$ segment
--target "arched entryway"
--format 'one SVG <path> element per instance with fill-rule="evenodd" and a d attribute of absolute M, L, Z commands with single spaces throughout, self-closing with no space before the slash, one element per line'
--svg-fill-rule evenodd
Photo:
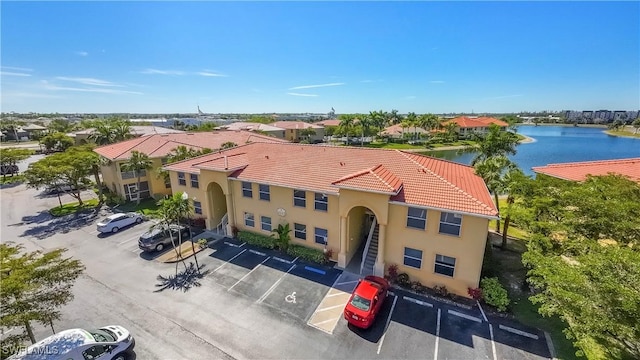
<path fill-rule="evenodd" d="M 227 207 L 226 198 L 222 188 L 220 185 L 212 181 L 207 187 L 208 212 L 208 216 L 206 220 L 208 229 L 215 230 L 221 222 L 227 213 Z"/>
<path fill-rule="evenodd" d="M 369 208 L 362 206 L 355 206 L 348 212 L 347 221 L 347 242 L 345 251 L 347 262 L 346 270 L 355 273 L 363 275 L 369 275 L 374 273 L 374 267 L 376 259 L 378 246 L 378 222 L 375 213 Z"/>

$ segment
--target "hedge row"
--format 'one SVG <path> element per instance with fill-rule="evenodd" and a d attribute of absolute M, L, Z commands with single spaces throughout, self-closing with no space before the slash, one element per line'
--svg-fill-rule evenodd
<path fill-rule="evenodd" d="M 239 240 L 243 241 L 251 245 L 252 245 L 269 249 L 274 249 L 276 246 L 276 239 L 272 237 L 267 236 L 253 233 L 244 231 L 239 231 L 237 236 Z"/>
<path fill-rule="evenodd" d="M 287 251 L 287 254 L 293 257 L 298 257 L 304 260 L 321 264 L 325 264 L 327 262 L 323 250 L 315 249 L 295 244 L 289 244 Z M 251 245 L 269 249 L 273 249 L 277 248 L 277 242 L 275 238 L 259 234 L 257 234 L 245 231 L 239 231 L 237 236 L 239 240 L 243 241 Z"/>

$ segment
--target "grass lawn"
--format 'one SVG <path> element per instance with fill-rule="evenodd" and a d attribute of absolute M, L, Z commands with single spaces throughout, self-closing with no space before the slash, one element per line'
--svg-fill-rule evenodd
<path fill-rule="evenodd" d="M 23 182 L 26 180 L 24 175 L 22 174 L 18 174 L 18 175 L 2 177 L 0 177 L 0 184 L 4 185 L 5 184 L 9 184 L 14 183 Z"/>
<path fill-rule="evenodd" d="M 524 230 L 518 228 L 511 222 L 507 234 L 512 237 L 519 239 L 527 239 L 528 233 Z M 505 209 L 507 206 L 506 202 L 506 198 L 499 198 L 499 203 L 500 209 Z M 490 220 L 489 229 L 495 230 L 496 224 L 496 220 Z M 504 221 L 501 221 L 501 230 L 504 225 Z"/>
<path fill-rule="evenodd" d="M 159 217 L 159 208 L 156 200 L 152 198 L 147 199 L 141 200 L 140 204 L 138 204 L 134 201 L 128 202 L 117 207 L 117 210 L 124 212 L 138 212 L 143 214 L 149 217 Z"/>
<path fill-rule="evenodd" d="M 626 131 L 620 131 L 607 130 L 605 133 L 616 136 L 621 136 L 639 138 L 640 140 L 640 132 L 634 134 L 634 132 Z"/>
<path fill-rule="evenodd" d="M 50 209 L 51 215 L 58 217 L 67 215 L 75 213 L 82 210 L 91 209 L 97 207 L 99 202 L 97 198 L 83 201 L 83 206 L 79 206 L 77 202 L 70 203 Z"/>
<path fill-rule="evenodd" d="M 365 145 L 365 147 L 374 148 L 389 149 L 408 150 L 423 150 L 425 151 L 437 149 L 442 147 L 459 146 L 471 146 L 473 142 L 466 140 L 462 140 L 460 141 L 451 142 L 445 143 L 429 143 L 428 147 L 424 144 L 419 145 L 415 145 L 406 143 L 397 143 L 375 142 L 370 143 Z"/>

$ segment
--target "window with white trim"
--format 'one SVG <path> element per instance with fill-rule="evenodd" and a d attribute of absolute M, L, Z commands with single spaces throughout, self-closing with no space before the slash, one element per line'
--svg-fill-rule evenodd
<path fill-rule="evenodd" d="M 199 187 L 199 183 L 198 176 L 197 174 L 190 174 L 190 180 L 192 189 L 193 188 L 197 188 Z"/>
<path fill-rule="evenodd" d="M 298 239 L 305 240 L 306 240 L 306 225 L 302 224 L 294 223 L 294 237 Z"/>
<path fill-rule="evenodd" d="M 435 265 L 434 272 L 440 274 L 448 276 L 453 277 L 454 273 L 456 260 L 455 258 L 437 254 L 435 260 Z"/>
<path fill-rule="evenodd" d="M 419 269 L 421 268 L 423 251 L 421 250 L 405 247 L 404 250 L 404 259 L 403 264 L 407 266 L 413 267 Z"/>
<path fill-rule="evenodd" d="M 178 181 L 180 185 L 186 186 L 186 182 L 185 173 L 183 172 L 178 172 Z"/>
<path fill-rule="evenodd" d="M 328 209 L 328 198 L 326 194 L 319 193 L 315 193 L 315 210 L 324 211 L 326 212 Z"/>
<path fill-rule="evenodd" d="M 269 185 L 259 184 L 259 199 L 263 200 L 270 201 L 270 190 Z"/>
<path fill-rule="evenodd" d="M 270 217 L 262 216 L 261 217 L 261 229 L 265 231 L 272 231 L 271 219 Z"/>
<path fill-rule="evenodd" d="M 246 226 L 251 227 L 255 227 L 255 225 L 254 214 L 252 213 L 244 212 L 244 221 Z"/>
<path fill-rule="evenodd" d="M 294 199 L 294 206 L 299 207 L 306 207 L 306 192 L 303 190 L 294 190 L 293 201 Z"/>
<path fill-rule="evenodd" d="M 427 213 L 426 209 L 415 208 L 413 207 L 408 207 L 407 218 L 407 227 L 419 229 L 425 230 L 426 226 L 426 213 Z"/>
<path fill-rule="evenodd" d="M 327 229 L 319 228 L 315 228 L 315 233 L 314 231 L 315 237 L 315 241 L 316 243 L 326 245 L 328 241 L 328 231 Z"/>
<path fill-rule="evenodd" d="M 242 189 L 243 197 L 253 198 L 252 197 L 252 183 L 248 182 L 242 182 Z"/>
<path fill-rule="evenodd" d="M 202 214 L 202 206 L 201 202 L 197 201 L 194 201 L 193 203 L 194 209 L 194 213 L 197 214 Z"/>
<path fill-rule="evenodd" d="M 440 219 L 439 233 L 444 234 L 459 236 L 460 234 L 462 215 L 453 213 L 443 212 L 442 211 Z"/>

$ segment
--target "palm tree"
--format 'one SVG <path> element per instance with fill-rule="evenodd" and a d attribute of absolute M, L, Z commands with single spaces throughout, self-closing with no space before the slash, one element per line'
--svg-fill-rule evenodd
<path fill-rule="evenodd" d="M 398 114 L 398 110 L 392 109 L 390 113 L 388 114 L 389 122 L 392 124 L 397 124 L 401 122 L 403 118 L 402 117 L 402 116 Z"/>
<path fill-rule="evenodd" d="M 355 118 L 353 115 L 349 114 L 344 114 L 339 116 L 340 121 L 339 128 L 345 133 L 346 137 L 346 144 L 349 145 L 349 134 L 355 122 Z"/>
<path fill-rule="evenodd" d="M 96 122 L 94 129 L 90 135 L 89 138 L 93 141 L 98 145 L 105 145 L 110 144 L 114 142 L 114 136 L 109 125 L 103 122 Z"/>
<path fill-rule="evenodd" d="M 359 120 L 358 123 L 361 128 L 362 135 L 361 140 L 361 146 L 364 146 L 364 137 L 369 134 L 371 126 L 372 126 L 372 121 L 370 117 L 366 114 L 359 114 L 358 117 Z"/>
<path fill-rule="evenodd" d="M 520 140 L 519 139 L 516 134 L 509 131 L 503 131 L 499 126 L 492 124 L 489 128 L 489 132 L 484 135 L 473 134 L 472 137 L 477 143 L 466 151 L 479 152 L 473 160 L 471 164 L 474 165 L 478 162 L 485 160 L 492 157 L 501 156 L 514 155 L 516 152 L 516 146 Z"/>
<path fill-rule="evenodd" d="M 121 165 L 125 171 L 135 171 L 137 178 L 137 188 L 136 186 L 137 196 L 136 203 L 140 205 L 140 197 L 141 175 L 142 170 L 148 170 L 152 168 L 152 162 L 149 158 L 148 155 L 135 150 L 131 151 L 131 156 L 126 162 Z"/>
<path fill-rule="evenodd" d="M 430 114 L 424 114 L 419 116 L 418 120 L 419 126 L 429 132 L 433 129 L 438 127 L 439 123 L 438 117 L 435 115 L 428 113 Z"/>
<path fill-rule="evenodd" d="M 409 112 L 405 118 L 405 119 L 408 124 L 410 128 L 411 127 L 415 130 L 412 132 L 411 139 L 415 139 L 416 131 L 416 127 L 418 126 L 417 115 L 413 112 Z"/>
<path fill-rule="evenodd" d="M 506 201 L 507 207 L 505 211 L 506 215 L 504 221 L 501 248 L 506 250 L 507 242 L 507 235 L 514 208 L 515 199 L 519 196 L 525 196 L 531 193 L 532 190 L 530 186 L 529 187 L 531 178 L 525 175 L 518 167 L 514 168 L 509 168 L 503 177 L 503 190 L 507 197 Z"/>
<path fill-rule="evenodd" d="M 384 111 L 380 110 L 381 111 L 372 111 L 369 113 L 369 117 L 373 126 L 376 127 L 377 131 L 377 136 L 380 137 L 382 132 L 386 126 L 387 122 L 387 119 Z"/>
<path fill-rule="evenodd" d="M 402 138 L 404 141 L 404 137 L 405 129 L 410 127 L 410 125 L 408 121 L 404 120 L 400 123 L 400 127 L 402 128 Z"/>
<path fill-rule="evenodd" d="M 111 129 L 113 136 L 113 142 L 117 142 L 132 138 L 130 122 L 126 121 L 118 120 L 113 122 Z"/>
<path fill-rule="evenodd" d="M 507 171 L 517 168 L 515 164 L 505 156 L 493 156 L 474 163 L 475 173 L 484 180 L 490 192 L 494 195 L 494 199 L 497 210 L 500 211 L 499 202 L 499 196 L 505 188 L 504 173 Z M 497 220 L 496 225 L 496 232 L 500 233 L 500 220 Z"/>
<path fill-rule="evenodd" d="M 227 149 L 239 146 L 235 143 L 230 141 L 222 144 L 221 145 L 220 149 Z"/>
<path fill-rule="evenodd" d="M 176 254 L 176 259 L 181 261 L 186 271 L 187 269 L 186 264 L 179 251 L 179 247 L 176 243 L 171 230 L 171 225 L 179 223 L 179 211 L 176 209 L 180 208 L 182 200 L 182 193 L 177 193 L 163 199 L 158 202 L 159 208 L 160 222 L 156 225 L 163 231 L 168 231 L 173 248 Z M 176 268 L 175 266 L 176 278 L 178 273 L 178 261 L 176 261 Z M 178 233 L 180 238 L 182 233 L 180 230 Z"/>
<path fill-rule="evenodd" d="M 634 134 L 637 134 L 639 129 L 640 129 L 640 118 L 636 118 L 632 123 L 632 127 L 633 126 L 635 130 L 634 129 Z"/>

